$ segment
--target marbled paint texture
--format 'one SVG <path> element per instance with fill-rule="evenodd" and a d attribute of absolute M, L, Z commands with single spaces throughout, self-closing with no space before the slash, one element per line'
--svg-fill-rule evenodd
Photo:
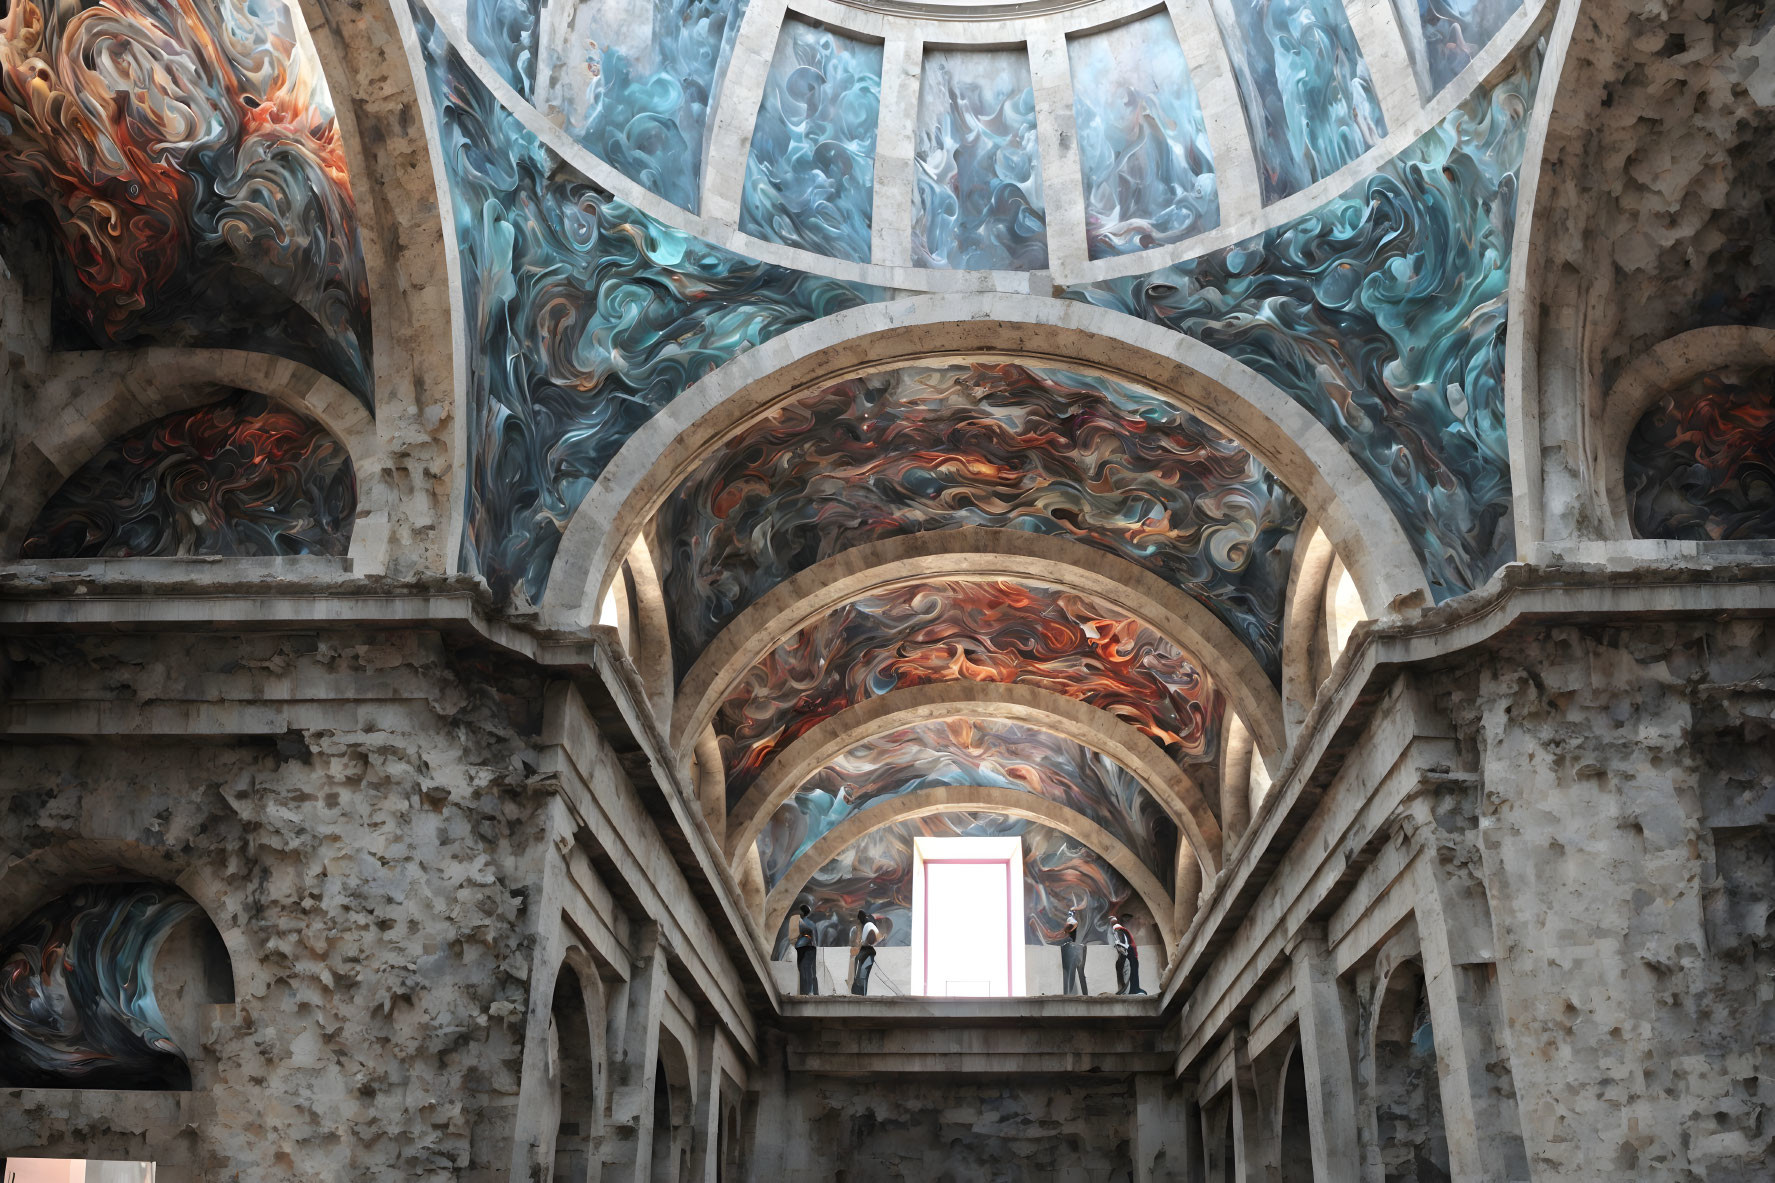
<path fill-rule="evenodd" d="M 0 11 L 0 202 L 48 236 L 54 261 L 53 334 L 59 349 L 109 349 L 159 345 L 237 348 L 287 357 L 335 378 L 373 410 L 369 290 L 340 133 L 319 66 L 298 36 L 283 0 L 123 0 L 58 4 L 13 0 Z"/>
<path fill-rule="evenodd" d="M 1034 93 L 1026 52 L 1019 50 L 928 50 L 924 57 L 917 117 L 913 261 L 924 268 L 1032 270 L 1046 267 L 1048 259 Z"/>
<path fill-rule="evenodd" d="M 881 291 L 760 263 L 663 225 L 615 199 L 559 160 L 496 101 L 447 45 L 438 26 L 417 6 L 415 11 L 452 199 L 470 351 L 467 407 L 467 472 L 462 569 L 483 574 L 501 599 L 518 592 L 540 600 L 565 522 L 596 477 L 633 431 L 700 377 L 763 340 L 835 311 L 882 297 Z"/>
<path fill-rule="evenodd" d="M 1710 371 L 1665 394 L 1642 416 L 1629 440 L 1624 461 L 1624 484 L 1637 537 L 1701 541 L 1775 538 L 1775 367 Z"/>
<path fill-rule="evenodd" d="M 703 461 L 665 500 L 655 520 L 653 541 L 671 614 L 675 658 L 681 675 L 726 624 L 775 585 L 816 562 L 862 543 L 928 530 L 986 525 L 1059 536 L 1113 553 L 1165 578 L 1206 605 L 1247 644 L 1273 679 L 1279 677 L 1280 618 L 1295 535 L 1305 511 L 1297 499 L 1251 454 L 1165 397 L 1101 377 L 1010 364 L 906 368 L 839 383 L 793 401 L 746 427 Z"/>
<path fill-rule="evenodd" d="M 143 884 L 108 884 L 79 888 L 43 906 L 0 940 L 0 1085 L 47 1088 L 180 1090 L 192 1087 L 186 1054 L 172 1041 L 154 995 L 154 960 L 171 929 L 195 911 L 196 905 L 178 892 Z"/>
<path fill-rule="evenodd" d="M 514 90 L 527 99 L 533 98 L 536 88 L 538 62 L 537 58 L 541 0 L 468 0 L 466 16 L 469 42 Z"/>
<path fill-rule="evenodd" d="M 1219 224 L 1220 214 L 1213 158 L 1197 93 L 1169 14 L 1163 11 L 1137 21 L 1069 41 L 1079 159 L 1085 194 L 1088 248 L 1093 260 L 1179 241 Z"/>
<path fill-rule="evenodd" d="M 1522 7 L 1522 0 L 1396 0 L 1395 5 L 1413 63 L 1428 97 L 1444 88 L 1500 30 L 1506 21 Z"/>
<path fill-rule="evenodd" d="M 903 727 L 860 743 L 814 775 L 772 817 L 757 841 L 767 885 L 773 888 L 790 865 L 826 833 L 855 814 L 919 790 L 945 786 L 991 786 L 1031 793 L 1072 809 L 1100 825 L 1151 869 L 1160 882 L 1170 882 L 1178 840 L 1175 824 L 1134 775 L 1123 766 L 1073 740 L 1025 724 L 1005 720 L 956 718 Z"/>
<path fill-rule="evenodd" d="M 862 42 L 789 17 L 782 26 L 753 133 L 739 227 L 758 238 L 857 262 L 870 260 L 875 155 L 883 52 L 880 45 Z"/>
<path fill-rule="evenodd" d="M 1371 78 L 1341 0 L 1216 0 L 1215 11 L 1233 66 L 1258 163 L 1263 200 L 1274 201 L 1310 185 L 1358 158 L 1386 135 L 1386 124 Z"/>
<path fill-rule="evenodd" d="M 1031 944 L 1059 943 L 1068 911 L 1077 912 L 1082 941 L 1105 944 L 1109 939 L 1107 916 L 1117 914 L 1137 927 L 1150 926 L 1150 910 L 1112 866 L 1073 838 L 1038 823 L 993 813 L 950 813 L 897 821 L 868 834 L 815 874 L 800 897 L 812 906 L 818 943 L 823 946 L 848 946 L 855 935 L 858 908 L 870 910 L 882 932 L 882 947 L 904 947 L 911 943 L 913 844 L 917 837 L 1022 837 L 1024 853 L 1025 940 Z M 886 982 L 879 974 L 872 983 L 872 994 L 903 992 L 907 984 Z M 784 928 L 779 930 L 775 956 L 782 957 L 787 947 Z M 1099 980 L 1111 980 L 1114 971 L 1092 966 Z"/>
<path fill-rule="evenodd" d="M 1507 293 L 1517 182 L 1539 63 L 1537 50 L 1493 89 L 1478 93 L 1371 176 L 1309 214 L 1220 251 L 1146 275 L 1069 289 L 1067 296 L 1137 315 L 1199 339 L 1250 367 L 1310 410 L 1350 451 L 1403 525 L 1437 601 L 1478 586 L 1515 553 L 1503 383 Z"/>
<path fill-rule="evenodd" d="M 724 759 L 730 805 L 741 799 L 767 765 L 784 747 L 822 721 L 857 703 L 905 687 L 966 680 L 1032 686 L 1088 703 L 1134 727 L 1179 761 L 1212 761 L 1224 706 L 1220 694 L 1194 660 L 1146 626 L 1081 595 L 1035 584 L 942 580 L 860 598 L 798 631 L 747 670 L 725 693 L 714 721 Z"/>
<path fill-rule="evenodd" d="M 347 553 L 357 501 L 354 469 L 346 449 L 324 427 L 255 393 L 236 391 L 216 402 L 163 417 L 113 440 L 64 482 L 36 517 L 20 553 L 23 558 L 69 558 L 192 555 L 270 556 Z"/>

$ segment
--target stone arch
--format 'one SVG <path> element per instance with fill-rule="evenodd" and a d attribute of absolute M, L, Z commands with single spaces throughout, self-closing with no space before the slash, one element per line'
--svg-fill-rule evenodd
<path fill-rule="evenodd" d="M 713 718 L 724 690 L 777 644 L 803 626 L 861 596 L 934 579 L 1028 581 L 1090 595 L 1156 629 L 1209 674 L 1256 737 L 1268 760 L 1278 758 L 1284 745 L 1280 698 L 1249 649 L 1207 608 L 1166 581 L 1124 559 L 1071 540 L 1013 530 L 969 527 L 929 531 L 870 543 L 833 555 L 783 582 L 737 616 L 688 671 L 678 688 L 672 723 L 673 746 L 683 754 Z"/>
<path fill-rule="evenodd" d="M 1640 420 L 1657 401 L 1672 390 L 1711 371 L 1734 366 L 1775 366 L 1775 329 L 1746 326 L 1719 326 L 1692 330 L 1667 339 L 1632 361 L 1611 387 L 1601 409 L 1596 439 L 1598 451 L 1592 462 L 1598 504 L 1604 507 L 1612 538 L 1624 540 L 1635 537 L 1623 477 L 1628 442 Z"/>
<path fill-rule="evenodd" d="M 1274 1160 L 1278 1165 L 1280 1183 L 1315 1183 L 1307 1087 L 1302 1051 L 1297 1034 L 1286 1049 L 1275 1088 L 1276 1106 L 1276 1149 Z"/>
<path fill-rule="evenodd" d="M 1368 603 L 1387 604 L 1398 595 L 1428 587 L 1402 526 L 1352 457 L 1307 410 L 1254 371 L 1200 342 L 1128 315 L 1077 302 L 1001 293 L 931 294 L 841 312 L 783 334 L 737 357 L 689 388 L 627 440 L 573 516 L 562 538 L 543 603 L 544 621 L 564 627 L 581 618 L 661 502 L 706 451 L 758 416 L 807 390 L 851 377 L 913 364 L 997 360 L 1086 370 L 1168 393 L 1191 412 L 1241 442 L 1313 512 L 1348 560 Z"/>
<path fill-rule="evenodd" d="M 0 493 L 0 554 L 15 556 L 37 514 L 62 483 L 111 440 L 157 418 L 214 401 L 220 388 L 251 390 L 312 417 L 345 447 L 360 478 L 380 465 L 380 448 L 375 422 L 359 401 L 337 382 L 300 363 L 263 354 L 235 350 L 149 347 L 138 350 L 52 354 L 42 391 L 43 404 L 65 410 L 20 443 Z M 378 532 L 353 530 L 350 556 L 371 561 L 368 551 L 379 543 Z M 360 491 L 359 522 L 367 512 Z"/>
<path fill-rule="evenodd" d="M 1035 793 L 998 786 L 939 786 L 913 791 L 858 811 L 820 838 L 790 865 L 767 899 L 762 924 L 768 931 L 772 918 L 786 915 L 815 872 L 868 834 L 899 821 L 936 814 L 980 811 L 1009 815 L 1035 821 L 1075 838 L 1114 867 L 1147 905 L 1158 926 L 1167 952 L 1176 945 L 1173 899 L 1151 870 L 1125 845 L 1096 822 L 1073 809 Z"/>
<path fill-rule="evenodd" d="M 733 866 L 752 848 L 769 817 L 817 770 L 861 741 L 912 724 L 961 716 L 1007 719 L 1031 724 L 1078 742 L 1124 765 L 1172 816 L 1202 863 L 1205 876 L 1211 880 L 1220 866 L 1220 824 L 1202 792 L 1184 769 L 1127 723 L 1096 708 L 1054 692 L 1017 684 L 963 682 L 930 684 L 896 690 L 845 709 L 811 728 L 777 756 L 729 813 L 725 853 Z"/>
<path fill-rule="evenodd" d="M 1420 954 L 1395 943 L 1377 961 L 1368 1045 L 1372 1068 L 1371 1123 L 1385 1179 L 1409 1179 L 1425 1183 L 1451 1178 L 1440 1088 L 1440 1078 L 1425 973 Z"/>
<path fill-rule="evenodd" d="M 688 1179 L 693 1114 L 695 1109 L 693 1053 L 669 1023 L 662 1023 L 659 1032 L 654 1091 L 654 1120 L 650 1161 L 650 1179 L 655 1183 L 682 1183 Z M 663 1115 L 666 1123 L 662 1131 L 660 1120 Z"/>
<path fill-rule="evenodd" d="M 556 971 L 550 1010 L 550 1097 L 553 1121 L 552 1183 L 582 1183 L 589 1178 L 595 1159 L 605 1103 L 604 1055 L 605 1019 L 601 981 L 588 953 L 577 945 L 568 949 Z"/>

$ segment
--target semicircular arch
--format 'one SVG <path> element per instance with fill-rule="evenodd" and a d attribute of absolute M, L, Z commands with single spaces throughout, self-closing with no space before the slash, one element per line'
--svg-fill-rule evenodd
<path fill-rule="evenodd" d="M 1076 810 L 1036 794 L 1000 786 L 966 785 L 930 787 L 860 810 L 825 834 L 792 862 L 766 899 L 763 923 L 767 928 L 771 918 L 784 914 L 818 870 L 868 834 L 899 821 L 942 813 L 989 812 L 1032 820 L 1072 837 L 1106 860 L 1147 904 L 1169 950 L 1176 940 L 1172 899 L 1150 868 L 1108 830 Z"/>
<path fill-rule="evenodd" d="M 542 606 L 546 622 L 566 626 L 578 622 L 664 498 L 709 450 L 753 420 L 801 393 L 837 381 L 909 365 L 1003 361 L 1089 371 L 1169 395 L 1185 409 L 1240 442 L 1299 498 L 1345 557 L 1366 603 L 1387 604 L 1397 595 L 1428 588 L 1421 566 L 1398 519 L 1350 454 L 1309 411 L 1255 371 L 1208 345 L 1132 316 L 1080 303 L 1013 294 L 934 294 L 843 311 L 787 332 L 731 360 L 692 386 L 628 438 L 576 511 L 562 538 Z"/>
<path fill-rule="evenodd" d="M 1026 723 L 1075 741 L 1126 767 L 1173 818 L 1202 862 L 1206 876 L 1211 879 L 1219 867 L 1220 825 L 1203 792 L 1189 775 L 1146 736 L 1111 714 L 1056 692 L 1021 684 L 963 682 L 927 684 L 894 691 L 859 703 L 824 720 L 789 744 L 730 810 L 725 851 L 731 865 L 753 846 L 770 817 L 817 771 L 862 741 L 906 726 L 958 717 L 1002 719 Z"/>

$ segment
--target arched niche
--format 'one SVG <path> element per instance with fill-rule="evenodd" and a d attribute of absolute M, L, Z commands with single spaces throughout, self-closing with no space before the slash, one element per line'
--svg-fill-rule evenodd
<path fill-rule="evenodd" d="M 1297 1041 L 1289 1050 L 1277 1088 L 1278 1106 L 1278 1150 L 1276 1158 L 1279 1168 L 1280 1183 L 1314 1183 L 1315 1178 L 1313 1161 L 1307 1086 L 1301 1049 Z"/>
<path fill-rule="evenodd" d="M 606 1023 L 598 975 L 583 954 L 570 954 L 558 973 L 551 1002 L 549 1028 L 549 1093 L 555 1137 L 552 1161 L 552 1183 L 587 1183 L 595 1166 L 603 1111 L 603 1035 Z"/>
<path fill-rule="evenodd" d="M 42 898 L 0 937 L 0 1087 L 184 1091 L 209 1085 L 203 1050 L 219 1008 L 234 1003 L 234 966 L 221 934 L 204 909 L 185 892 L 161 882 L 120 878 L 79 883 Z"/>
<path fill-rule="evenodd" d="M 691 1053 L 669 1026 L 661 1026 L 655 1072 L 650 1180 L 654 1183 L 684 1183 L 689 1179 L 692 1120 L 695 1103 Z"/>
<path fill-rule="evenodd" d="M 1439 1070 L 1427 988 L 1421 962 L 1414 957 L 1395 962 L 1378 983 L 1373 1010 L 1372 1051 L 1375 1144 L 1386 1183 L 1443 1183 L 1451 1177 L 1441 1098 Z"/>
<path fill-rule="evenodd" d="M 1294 557 L 1284 617 L 1282 661 L 1282 709 L 1290 737 L 1301 728 L 1316 701 L 1319 689 L 1346 647 L 1356 625 L 1373 614 L 1352 573 L 1324 531 L 1311 518 L 1303 526 Z"/>

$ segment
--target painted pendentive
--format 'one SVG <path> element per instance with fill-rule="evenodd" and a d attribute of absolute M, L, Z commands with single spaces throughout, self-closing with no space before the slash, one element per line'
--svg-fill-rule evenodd
<path fill-rule="evenodd" d="M 541 0 L 469 0 L 466 11 L 467 34 L 471 45 L 484 57 L 505 82 L 526 99 L 534 98 L 537 84 L 538 46 Z"/>
<path fill-rule="evenodd" d="M 176 891 L 143 884 L 111 884 L 82 887 L 44 905 L 0 940 L 0 1087 L 179 1090 L 192 1087 L 188 1058 L 171 1038 L 155 997 L 154 960 L 169 932 L 198 909 L 195 903 Z"/>
<path fill-rule="evenodd" d="M 903 727 L 860 743 L 814 775 L 777 811 L 761 833 L 757 843 L 767 886 L 774 887 L 792 863 L 828 832 L 856 814 L 919 790 L 944 786 L 990 786 L 1028 792 L 1073 809 L 1103 827 L 1142 861 L 1161 883 L 1170 883 L 1179 839 L 1175 824 L 1131 772 L 1116 762 L 1070 739 L 1011 720 L 956 718 Z"/>
<path fill-rule="evenodd" d="M 1248 365 L 1312 412 L 1350 452 L 1404 525 L 1437 601 L 1474 588 L 1515 555 L 1503 382 L 1508 278 L 1519 170 L 1538 71 L 1538 51 L 1488 92 L 1479 92 L 1372 175 L 1311 214 L 1220 251 L 1145 275 L 1068 289 L 1067 296 L 1129 313 L 1188 334 Z"/>
<path fill-rule="evenodd" d="M 345 447 L 321 425 L 254 392 L 234 391 L 216 402 L 168 415 L 115 439 L 66 480 L 40 511 L 21 549 L 21 557 L 33 559 L 202 555 L 254 556 L 343 555 L 348 552 L 357 501 L 355 471 Z"/>
<path fill-rule="evenodd" d="M 1086 597 L 1035 584 L 943 580 L 862 597 L 797 632 L 748 669 L 725 693 L 713 723 L 723 752 L 730 806 L 740 799 L 779 752 L 818 723 L 859 702 L 905 687 L 966 680 L 1032 686 L 1085 702 L 1131 725 L 1180 762 L 1209 762 L 1213 758 L 1224 705 L 1220 693 L 1194 660 L 1149 628 Z"/>
<path fill-rule="evenodd" d="M 1427 99 L 1451 82 L 1522 6 L 1522 0 L 1395 0 L 1395 8 L 1422 95 Z"/>
<path fill-rule="evenodd" d="M 1775 367 L 1744 368 L 1707 372 L 1667 393 L 1642 416 L 1629 440 L 1624 461 L 1624 480 L 1635 536 L 1700 541 L 1775 538 Z"/>
<path fill-rule="evenodd" d="M 1386 124 L 1369 71 L 1340 0 L 1215 0 L 1214 10 L 1229 53 L 1249 127 L 1264 201 L 1272 202 L 1304 188 L 1352 162 L 1385 136 Z"/>
<path fill-rule="evenodd" d="M 692 213 L 698 212 L 710 110 L 744 12 L 745 0 L 579 0 L 569 15 L 565 31 L 568 57 L 540 89 L 571 135 L 594 154 L 652 192 Z"/>
<path fill-rule="evenodd" d="M 1099 259 L 1175 242 L 1220 225 L 1220 211 L 1213 157 L 1199 100 L 1169 13 L 1162 11 L 1137 21 L 1069 41 L 1079 159 L 1085 196 L 1089 258 Z"/>
<path fill-rule="evenodd" d="M 54 264 L 51 332 L 57 349 L 118 349 L 155 345 L 237 348 L 290 358 L 336 379 L 373 410 L 369 289 L 339 128 L 318 63 L 300 39 L 283 0 L 248 0 L 223 6 L 191 0 L 57 4 L 15 0 L 0 10 L 0 204 L 49 240 Z"/>
<path fill-rule="evenodd" d="M 756 262 L 664 225 L 617 200 L 559 160 L 498 103 L 448 46 L 440 28 L 421 7 L 414 6 L 452 199 L 470 351 L 467 405 L 467 483 L 461 568 L 484 575 L 501 599 L 518 592 L 540 601 L 565 522 L 627 436 L 694 381 L 757 343 L 833 312 L 883 297 L 877 289 Z"/>
<path fill-rule="evenodd" d="M 924 57 L 917 111 L 913 262 L 922 267 L 979 270 L 1035 270 L 1047 267 L 1048 257 L 1034 91 L 1026 51 L 1019 50 L 929 50 Z"/>
<path fill-rule="evenodd" d="M 752 136 L 739 227 L 755 237 L 850 261 L 867 262 L 870 257 L 875 158 L 883 50 L 880 45 L 862 42 L 789 17 L 782 27 Z"/>
<path fill-rule="evenodd" d="M 1280 618 L 1294 540 L 1305 510 L 1296 498 L 1249 452 L 1162 396 L 1102 377 L 1009 365 L 910 367 L 838 383 L 786 404 L 736 434 L 685 478 L 663 504 L 654 522 L 653 544 L 671 611 L 673 651 L 680 675 L 739 612 L 798 571 L 851 547 L 898 535 L 969 526 L 1002 527 L 1075 539 L 1151 570 L 1205 604 L 1247 644 L 1273 679 L 1278 677 Z"/>
<path fill-rule="evenodd" d="M 1100 944 L 1109 940 L 1107 916 L 1117 914 L 1137 928 L 1151 927 L 1150 911 L 1114 868 L 1079 842 L 1044 825 L 1019 818 L 983 813 L 950 813 L 900 821 L 871 832 L 815 874 L 800 897 L 812 906 L 817 940 L 821 946 L 846 946 L 853 940 L 857 909 L 866 907 L 877 919 L 883 947 L 904 947 L 910 944 L 914 839 L 921 837 L 1019 837 L 1023 838 L 1026 941 L 1031 944 L 1059 943 L 1068 911 L 1075 911 L 1080 921 L 1080 938 Z M 1095 981 L 1113 983 L 1113 964 L 1090 966 Z M 877 977 L 873 993 L 892 993 L 892 985 Z M 784 956 L 786 926 L 778 935 L 775 956 Z"/>

